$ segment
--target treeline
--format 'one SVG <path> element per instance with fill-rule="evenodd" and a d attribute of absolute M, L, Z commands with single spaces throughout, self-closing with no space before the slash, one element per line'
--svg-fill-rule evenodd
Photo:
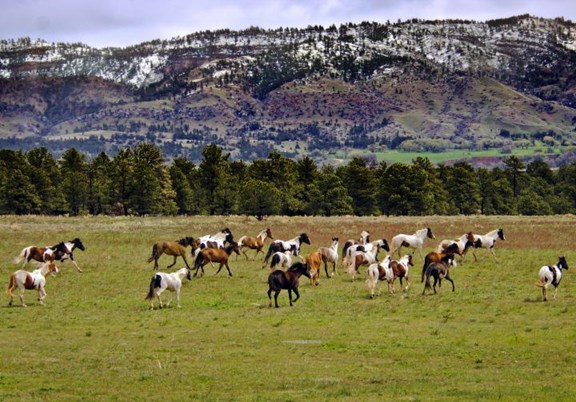
<path fill-rule="evenodd" d="M 319 166 L 309 157 L 294 161 L 274 152 L 251 163 L 235 161 L 216 144 L 204 148 L 201 162 L 197 165 L 184 158 L 176 158 L 168 165 L 160 149 L 152 143 L 141 143 L 131 148 L 125 148 L 112 158 L 103 152 L 90 160 L 74 148 L 68 149 L 58 161 L 43 147 L 28 151 L 0 150 L 0 214 L 109 214 L 113 215 L 184 214 L 245 214 L 262 218 L 268 215 L 397 215 L 510 214 L 537 215 L 576 213 L 576 163 L 564 165 L 553 171 L 544 161 L 536 160 L 526 165 L 514 155 L 505 159 L 503 167 L 490 170 L 482 168 L 476 169 L 464 161 L 450 166 L 435 166 L 426 158 L 417 158 L 410 164 L 380 164 L 358 157 L 341 167 Z"/>

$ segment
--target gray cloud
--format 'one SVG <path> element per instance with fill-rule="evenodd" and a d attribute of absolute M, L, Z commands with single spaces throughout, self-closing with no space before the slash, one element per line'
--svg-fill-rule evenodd
<path fill-rule="evenodd" d="M 430 19 L 460 18 L 482 21 L 527 13 L 548 18 L 563 17 L 574 21 L 576 16 L 576 2 L 561 0 L 471 0 L 467 1 L 449 0 L 273 0 L 266 1 L 254 0 L 199 0 L 195 1 L 181 0 L 88 0 L 18 0 L 0 0 L 0 39 L 14 39 L 26 36 L 34 39 L 41 38 L 51 42 L 83 42 L 95 47 L 114 46 L 125 46 L 153 39 L 167 39 L 199 31 L 226 28 L 237 30 L 253 26 L 268 28 L 339 24 L 347 22 L 376 21 L 381 22 L 403 20 L 411 18 Z"/>

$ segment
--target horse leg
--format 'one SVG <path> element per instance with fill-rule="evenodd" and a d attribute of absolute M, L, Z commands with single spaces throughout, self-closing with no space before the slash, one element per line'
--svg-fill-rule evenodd
<path fill-rule="evenodd" d="M 279 307 L 278 302 L 278 296 L 280 292 L 280 290 L 276 290 L 275 293 L 274 297 L 275 301 L 275 307 L 277 308 Z"/>
<path fill-rule="evenodd" d="M 164 290 L 165 289 L 159 289 L 157 293 L 156 291 L 156 295 L 158 299 L 159 303 L 159 308 L 163 308 L 164 306 L 161 299 L 161 295 Z"/>
<path fill-rule="evenodd" d="M 406 280 L 406 287 L 402 290 L 404 291 L 408 291 L 409 287 L 410 287 L 410 283 L 408 277 L 403 278 Z"/>
<path fill-rule="evenodd" d="M 45 287 L 40 287 L 38 291 L 39 295 L 38 300 L 41 305 L 44 305 L 44 298 L 45 298 L 47 294 L 44 288 Z"/>
<path fill-rule="evenodd" d="M 175 292 L 176 294 L 177 308 L 181 308 L 180 299 L 180 293 L 181 289 L 179 288 L 177 288 Z"/>
<path fill-rule="evenodd" d="M 22 307 L 27 307 L 27 306 L 24 301 L 24 294 L 25 290 L 26 289 L 22 288 L 20 289 L 19 290 L 19 297 L 21 304 Z"/>
<path fill-rule="evenodd" d="M 233 276 L 228 264 L 228 262 L 225 262 L 225 265 L 227 270 L 229 274 L 229 276 Z"/>
<path fill-rule="evenodd" d="M 176 254 L 174 257 L 173 255 L 173 263 L 167 266 L 167 270 L 168 269 L 175 265 L 177 260 L 177 256 L 178 257 Z"/>
<path fill-rule="evenodd" d="M 294 287 L 293 290 L 296 295 L 296 298 L 292 301 L 295 302 L 300 298 L 300 294 L 298 288 L 299 287 Z"/>
<path fill-rule="evenodd" d="M 70 255 L 70 260 L 78 272 L 83 272 L 79 267 L 75 261 L 71 253 Z"/>
<path fill-rule="evenodd" d="M 556 300 L 557 291 L 558 289 L 556 285 L 554 289 L 553 300 Z"/>
<path fill-rule="evenodd" d="M 543 301 L 547 301 L 547 283 L 542 286 L 542 291 Z"/>
<path fill-rule="evenodd" d="M 292 291 L 292 289 L 290 288 L 288 288 L 288 292 L 289 298 L 290 306 L 293 306 Z"/>
<path fill-rule="evenodd" d="M 271 297 L 272 289 L 270 286 L 267 293 L 269 300 L 269 307 L 272 307 L 272 301 Z"/>
<path fill-rule="evenodd" d="M 452 285 L 452 289 L 453 293 L 455 291 L 455 287 L 454 283 L 452 279 L 449 275 L 449 273 L 447 273 L 445 277 L 445 279 L 450 281 Z"/>

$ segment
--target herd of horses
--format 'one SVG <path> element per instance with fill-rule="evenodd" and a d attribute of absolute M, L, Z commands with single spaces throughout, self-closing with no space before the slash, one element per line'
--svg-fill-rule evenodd
<path fill-rule="evenodd" d="M 372 299 L 381 293 L 377 286 L 382 282 L 387 283 L 389 293 L 395 293 L 394 284 L 398 278 L 402 292 L 410 288 L 409 271 L 414 265 L 414 252 L 418 252 L 423 261 L 421 280 L 424 285 L 422 295 L 432 291 L 435 295 L 443 280 L 450 281 L 454 292 L 456 287 L 450 273 L 452 267 L 457 265 L 457 259 L 463 262 L 470 249 L 476 261 L 476 251 L 483 248 L 496 259 L 495 244 L 498 239 L 505 240 L 503 229 L 497 229 L 482 235 L 469 232 L 454 240 L 448 239 L 441 241 L 435 250 L 423 256 L 422 251 L 425 239 L 436 239 L 430 228 L 423 228 L 412 234 L 399 234 L 393 237 L 389 243 L 382 238 L 371 241 L 370 231 L 362 231 L 358 239 L 347 239 L 339 255 L 339 238 L 333 236 L 331 246 L 321 247 L 304 257 L 299 254 L 303 244 L 312 245 L 307 233 L 302 233 L 289 240 L 274 239 L 270 228 L 263 229 L 256 237 L 243 236 L 236 242 L 230 228 L 224 228 L 218 233 L 197 238 L 185 237 L 177 241 L 159 241 L 153 244 L 149 263 L 153 261 L 155 273 L 151 279 L 146 299 L 150 301 L 150 308 L 154 309 L 154 300 L 157 299 L 160 308 L 165 306 L 161 296 L 167 290 L 176 294 L 177 306 L 180 307 L 180 294 L 184 278 L 192 280 L 191 272 L 205 274 L 204 267 L 208 264 L 219 264 L 216 275 L 225 267 L 229 276 L 233 276 L 229 264 L 230 256 L 235 252 L 236 258 L 243 254 L 248 261 L 247 250 L 254 250 L 253 261 L 260 253 L 264 254 L 262 268 L 269 267 L 268 288 L 269 307 L 272 307 L 272 292 L 274 296 L 275 307 L 279 307 L 278 296 L 281 290 L 287 290 L 290 306 L 300 298 L 299 280 L 302 275 L 308 278 L 315 287 L 320 283 L 322 265 L 327 279 L 337 275 L 338 265 L 354 279 L 362 267 L 366 267 L 366 282 Z M 11 274 L 8 287 L 9 305 L 13 304 L 13 290 L 18 288 L 21 305 L 25 307 L 24 294 L 25 289 L 37 290 L 39 303 L 44 304 L 46 276 L 60 272 L 54 262 L 70 260 L 78 271 L 82 272 L 74 260 L 73 252 L 76 248 L 86 250 L 80 238 L 45 247 L 28 246 L 13 260 L 23 268 Z M 556 265 L 544 266 L 540 269 L 537 286 L 541 287 L 543 300 L 547 301 L 547 288 L 551 285 L 555 288 L 554 299 L 562 277 L 562 271 L 569 269 L 565 257 L 560 257 Z M 173 273 L 159 272 L 158 260 L 163 255 L 173 256 L 173 261 L 167 268 L 174 266 L 179 256 L 186 266 Z M 29 261 L 36 261 L 40 266 L 32 272 L 23 269 Z M 402 248 L 411 249 L 413 253 L 402 255 Z M 383 259 L 379 259 L 380 250 L 385 250 L 387 254 Z M 266 239 L 270 239 L 267 252 L 263 252 Z M 189 264 L 187 256 L 192 256 L 193 264 Z M 300 261 L 292 262 L 296 256 Z M 292 293 L 297 296 L 293 300 Z"/>

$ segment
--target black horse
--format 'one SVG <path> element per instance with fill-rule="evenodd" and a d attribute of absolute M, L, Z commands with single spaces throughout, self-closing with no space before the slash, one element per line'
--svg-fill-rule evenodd
<path fill-rule="evenodd" d="M 279 307 L 277 299 L 279 294 L 282 289 L 287 289 L 289 294 L 290 306 L 299 299 L 300 295 L 298 289 L 300 276 L 303 275 L 311 279 L 311 275 L 309 267 L 305 264 L 300 262 L 296 262 L 286 271 L 276 270 L 271 273 L 268 278 L 269 290 L 268 288 L 269 306 L 270 308 L 272 305 L 271 295 L 274 290 L 275 294 L 274 296 L 275 304 L 275 308 Z M 292 290 L 296 294 L 296 298 L 292 300 Z"/>
<path fill-rule="evenodd" d="M 435 262 L 430 263 L 426 268 L 425 275 L 425 286 L 422 294 L 424 295 L 427 289 L 433 288 L 434 294 L 436 294 L 436 288 L 437 282 L 441 287 L 441 280 L 445 279 L 451 282 L 452 286 L 452 291 L 456 291 L 455 290 L 454 282 L 450 276 L 450 269 L 449 269 L 453 262 L 454 254 L 449 254 L 442 257 L 441 261 Z M 432 287 L 430 281 L 430 275 L 435 279 Z"/>

